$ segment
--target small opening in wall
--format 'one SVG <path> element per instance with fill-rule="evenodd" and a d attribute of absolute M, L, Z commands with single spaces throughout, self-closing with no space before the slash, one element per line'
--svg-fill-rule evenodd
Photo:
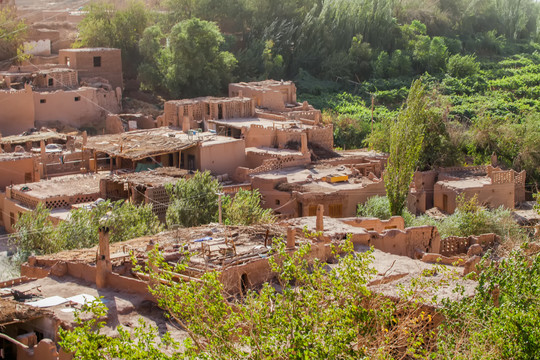
<path fill-rule="evenodd" d="M 94 67 L 101 67 L 101 56 L 97 56 L 93 57 L 93 63 Z"/>
<path fill-rule="evenodd" d="M 275 202 L 276 205 L 280 205 L 280 200 L 278 199 L 276 199 Z"/>
<path fill-rule="evenodd" d="M 80 96 L 76 96 L 78 97 L 74 97 L 74 101 L 80 101 Z"/>
<path fill-rule="evenodd" d="M 48 86 L 53 86 L 54 84 L 54 80 L 53 78 L 49 78 L 48 81 Z"/>
<path fill-rule="evenodd" d="M 46 103 L 46 99 L 40 99 L 40 103 L 42 104 Z"/>

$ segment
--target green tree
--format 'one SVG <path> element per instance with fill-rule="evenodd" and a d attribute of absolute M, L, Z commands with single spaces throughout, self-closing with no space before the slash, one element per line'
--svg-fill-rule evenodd
<path fill-rule="evenodd" d="M 428 71 L 432 73 L 438 73 L 445 72 L 446 68 L 446 64 L 448 57 L 448 51 L 443 38 L 439 37 L 434 37 L 431 41 L 429 48 L 428 67 Z"/>
<path fill-rule="evenodd" d="M 0 8 L 0 64 L 4 63 L 8 65 L 18 58 L 22 57 L 22 44 L 26 36 L 27 26 L 17 15 L 15 9 L 11 7 Z"/>
<path fill-rule="evenodd" d="M 50 211 L 41 203 L 39 203 L 33 211 L 26 212 L 21 214 L 14 227 L 17 232 L 11 236 L 11 241 L 23 255 L 38 254 L 47 254 L 56 252 L 61 250 L 61 245 L 56 240 L 54 236 L 54 227 L 50 218 Z"/>
<path fill-rule="evenodd" d="M 392 124 L 390 132 L 390 149 L 387 168 L 384 174 L 384 181 L 392 215 L 401 215 L 405 206 L 407 196 L 409 192 L 409 188 L 415 171 L 422 147 L 424 136 L 424 129 L 427 115 L 426 110 L 425 91 L 425 87 L 420 79 L 414 81 L 410 89 L 406 104 L 401 108 L 396 121 Z"/>
<path fill-rule="evenodd" d="M 221 190 L 221 186 L 218 181 L 211 176 L 210 172 L 198 172 L 197 170 L 193 177 L 180 180 L 174 184 L 167 184 L 166 189 L 170 199 L 169 206 L 167 210 L 166 220 L 169 227 L 176 225 L 187 227 L 197 226 L 203 224 L 207 224 L 217 220 L 218 212 L 218 194 Z"/>
<path fill-rule="evenodd" d="M 143 2 L 136 0 L 131 0 L 125 9 L 117 9 L 114 4 L 106 2 L 93 2 L 85 7 L 87 14 L 78 26 L 78 40 L 74 43 L 74 47 L 111 47 L 121 49 L 124 71 L 130 76 L 134 75 L 140 60 L 138 43 L 148 22 L 148 12 Z"/>
<path fill-rule="evenodd" d="M 195 18 L 193 18 L 177 24 L 172 28 L 168 38 L 168 46 L 162 50 L 161 55 L 164 59 L 161 70 L 164 75 L 164 83 L 172 97 L 193 97 L 213 94 L 217 94 L 224 89 L 232 79 L 232 72 L 237 62 L 234 56 L 229 52 L 221 51 L 220 47 L 225 41 L 216 24 Z"/>
<path fill-rule="evenodd" d="M 261 200 L 261 195 L 257 188 L 253 191 L 240 189 L 239 192 L 232 197 L 226 196 L 223 201 L 223 211 L 225 223 L 237 225 L 249 225 L 274 222 L 275 218 L 272 214 L 272 209 L 263 209 L 260 204 Z"/>

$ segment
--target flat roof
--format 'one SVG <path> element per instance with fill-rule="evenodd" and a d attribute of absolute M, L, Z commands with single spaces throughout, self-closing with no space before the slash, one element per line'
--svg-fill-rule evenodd
<path fill-rule="evenodd" d="M 172 100 L 165 102 L 177 105 L 190 105 L 194 104 L 207 102 L 218 103 L 243 102 L 248 102 L 253 100 L 248 97 L 219 97 L 205 96 L 207 97 L 202 97 L 186 99 Z"/>
<path fill-rule="evenodd" d="M 37 182 L 13 185 L 13 190 L 14 190 L 38 199 L 45 199 L 62 196 L 70 196 L 86 194 L 94 194 L 100 192 L 99 187 L 100 179 L 106 175 L 104 174 L 83 174 L 79 175 L 67 175 L 54 178 L 50 180 L 44 180 Z"/>
<path fill-rule="evenodd" d="M 15 135 L 3 137 L 0 138 L 0 144 L 17 144 L 29 142 L 37 142 L 42 140 L 46 141 L 47 140 L 58 140 L 67 141 L 67 135 L 59 133 L 52 131 L 37 131 L 30 134 L 26 134 L 24 133 L 19 135 Z"/>
<path fill-rule="evenodd" d="M 297 120 L 272 120 L 264 118 L 253 117 L 251 118 L 234 118 L 223 120 L 208 120 L 208 122 L 218 125 L 226 126 L 238 129 L 245 127 L 249 128 L 254 125 L 262 126 L 266 128 L 282 128 L 287 129 L 294 130 L 298 129 L 299 131 L 305 128 L 313 128 L 313 126 L 304 124 Z"/>
<path fill-rule="evenodd" d="M 149 157 L 180 151 L 204 142 L 213 141 L 216 143 L 222 143 L 231 142 L 230 138 L 218 135 L 208 132 L 196 133 L 193 135 L 189 135 L 177 129 L 170 127 L 160 127 L 160 128 L 132 131 L 118 134 L 102 135 L 93 137 L 89 137 L 85 148 L 105 153 L 112 156 L 127 158 L 133 160 L 140 160 Z"/>
<path fill-rule="evenodd" d="M 269 249 L 264 247 L 265 238 L 269 240 L 273 238 L 286 235 L 286 227 L 276 224 L 245 226 L 228 226 L 214 223 L 197 227 L 185 228 L 163 232 L 158 234 L 110 244 L 110 253 L 113 258 L 115 254 L 132 252 L 138 260 L 147 259 L 148 255 L 147 247 L 150 242 L 158 244 L 163 253 L 176 254 L 180 257 L 179 247 L 186 245 L 191 253 L 190 267 L 203 269 L 228 267 L 233 262 L 248 262 L 262 259 L 259 255 L 267 253 Z M 42 260 L 56 260 L 73 261 L 90 264 L 94 264 L 96 260 L 96 247 L 85 249 L 78 249 L 60 252 L 55 254 L 36 256 L 37 264 Z M 113 266 L 120 265 L 123 260 L 113 260 Z M 203 252 L 212 252 L 213 257 L 204 256 Z M 223 251 L 226 247 L 232 251 Z"/>
<path fill-rule="evenodd" d="M 251 82 L 246 82 L 232 83 L 229 85 L 237 85 L 255 87 L 265 87 L 269 86 L 288 85 L 293 84 L 293 82 L 289 80 L 285 81 L 281 80 L 280 81 L 271 79 L 267 80 Z"/>
<path fill-rule="evenodd" d="M 58 51 L 73 52 L 95 52 L 100 51 L 98 52 L 105 51 L 120 51 L 120 49 L 116 48 L 94 47 L 96 48 L 77 48 L 61 49 Z"/>
<path fill-rule="evenodd" d="M 35 154 L 27 152 L 21 152 L 23 153 L 15 152 L 3 152 L 1 153 L 0 154 L 0 162 L 16 161 L 19 160 L 26 159 L 30 159 L 36 156 Z"/>
<path fill-rule="evenodd" d="M 169 183 L 173 183 L 186 176 L 189 175 L 190 171 L 173 167 L 162 167 L 146 171 L 136 172 L 132 172 L 109 175 L 105 179 L 112 182 L 121 183 L 128 183 L 136 185 L 143 185 L 149 187 L 155 187 L 162 186 Z"/>
<path fill-rule="evenodd" d="M 491 185 L 492 183 L 491 179 L 486 176 L 481 176 L 483 177 L 477 176 L 479 177 L 469 177 L 457 179 L 451 179 L 438 181 L 437 184 L 440 184 L 448 188 L 459 190 L 474 189 L 480 188 L 486 185 Z"/>

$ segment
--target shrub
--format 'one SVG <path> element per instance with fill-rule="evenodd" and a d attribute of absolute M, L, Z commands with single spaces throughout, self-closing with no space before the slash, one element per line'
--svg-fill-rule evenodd
<path fill-rule="evenodd" d="M 390 204 L 386 196 L 373 196 L 367 200 L 364 204 L 359 204 L 357 208 L 357 216 L 364 217 L 374 217 L 382 220 L 386 220 L 391 217 Z M 406 209 L 404 209 L 401 215 L 404 219 L 405 223 L 405 226 L 413 226 L 414 222 L 415 216 Z"/>
<path fill-rule="evenodd" d="M 463 78 L 477 74 L 479 72 L 480 66 L 476 60 L 476 56 L 472 55 L 467 55 L 463 56 L 456 54 L 449 58 L 448 62 L 447 71 L 450 76 L 458 78 Z"/>
<path fill-rule="evenodd" d="M 226 224 L 243 225 L 250 225 L 260 223 L 269 223 L 274 222 L 275 218 L 272 214 L 272 209 L 263 209 L 260 204 L 261 199 L 261 195 L 258 189 L 252 191 L 240 189 L 238 193 L 233 197 L 226 196 L 223 201 L 223 211 L 225 222 Z"/>

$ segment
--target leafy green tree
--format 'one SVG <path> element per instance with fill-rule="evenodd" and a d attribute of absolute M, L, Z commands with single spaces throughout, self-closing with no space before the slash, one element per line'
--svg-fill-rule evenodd
<path fill-rule="evenodd" d="M 2 61 L 0 64 L 5 63 L 8 65 L 18 58 L 21 58 L 22 54 L 22 44 L 26 36 L 27 26 L 17 15 L 15 9 L 11 7 L 4 7 L 0 9 L 0 61 Z"/>
<path fill-rule="evenodd" d="M 187 227 L 197 226 L 203 224 L 207 224 L 217 220 L 218 212 L 218 194 L 221 190 L 221 186 L 218 181 L 211 176 L 210 172 L 199 172 L 197 171 L 192 178 L 182 179 L 173 184 L 166 184 L 166 190 L 170 197 L 169 206 L 167 210 L 166 220 L 169 227 L 176 225 Z"/>
<path fill-rule="evenodd" d="M 264 75 L 265 79 L 281 79 L 284 74 L 284 64 L 283 57 L 278 54 L 273 54 L 272 50 L 274 46 L 274 42 L 271 40 L 267 40 L 265 43 L 265 47 L 262 54 L 262 56 L 265 72 L 264 70 Z"/>
<path fill-rule="evenodd" d="M 401 215 L 404 209 L 410 185 L 421 152 L 424 136 L 424 129 L 427 115 L 426 111 L 425 92 L 425 85 L 423 85 L 421 80 L 415 80 L 411 86 L 406 104 L 402 108 L 399 113 L 396 121 L 392 124 L 390 132 L 390 149 L 387 167 L 384 174 L 384 179 L 387 196 L 390 202 L 390 207 L 392 215 Z"/>
<path fill-rule="evenodd" d="M 432 73 L 438 73 L 445 72 L 446 68 L 446 64 L 448 59 L 448 51 L 443 38 L 439 37 L 434 37 L 431 41 L 429 48 L 428 70 Z"/>
<path fill-rule="evenodd" d="M 260 204 L 261 200 L 261 195 L 258 189 L 252 190 L 253 191 L 240 189 L 239 192 L 232 197 L 226 196 L 223 200 L 223 211 L 225 223 L 237 225 L 250 225 L 264 223 L 272 223 L 275 219 L 272 213 L 272 209 L 263 209 Z"/>
<path fill-rule="evenodd" d="M 356 81 L 364 80 L 368 79 L 371 75 L 372 70 L 371 67 L 372 55 L 372 51 L 371 47 L 369 43 L 363 42 L 363 37 L 360 33 L 352 38 L 351 46 L 350 46 L 348 54 L 350 59 L 352 63 L 352 72 Z"/>
<path fill-rule="evenodd" d="M 375 77 L 382 78 L 389 78 L 390 58 L 386 51 L 381 51 L 383 52 L 380 52 L 375 62 L 374 67 L 374 73 Z"/>
<path fill-rule="evenodd" d="M 193 97 L 220 93 L 232 79 L 232 72 L 237 62 L 233 54 L 225 51 L 221 51 L 219 47 L 223 44 L 224 39 L 218 27 L 213 23 L 193 18 L 174 25 L 169 35 L 167 45 L 159 56 L 163 57 L 161 72 L 164 74 L 164 83 L 172 97 Z"/>
<path fill-rule="evenodd" d="M 134 74 L 140 61 L 138 47 L 138 43 L 149 20 L 147 10 L 143 2 L 136 0 L 131 0 L 125 9 L 117 9 L 114 4 L 106 2 L 93 2 L 85 7 L 87 14 L 78 26 L 78 40 L 74 43 L 74 47 L 111 47 L 121 49 L 124 71 L 130 75 Z"/>

